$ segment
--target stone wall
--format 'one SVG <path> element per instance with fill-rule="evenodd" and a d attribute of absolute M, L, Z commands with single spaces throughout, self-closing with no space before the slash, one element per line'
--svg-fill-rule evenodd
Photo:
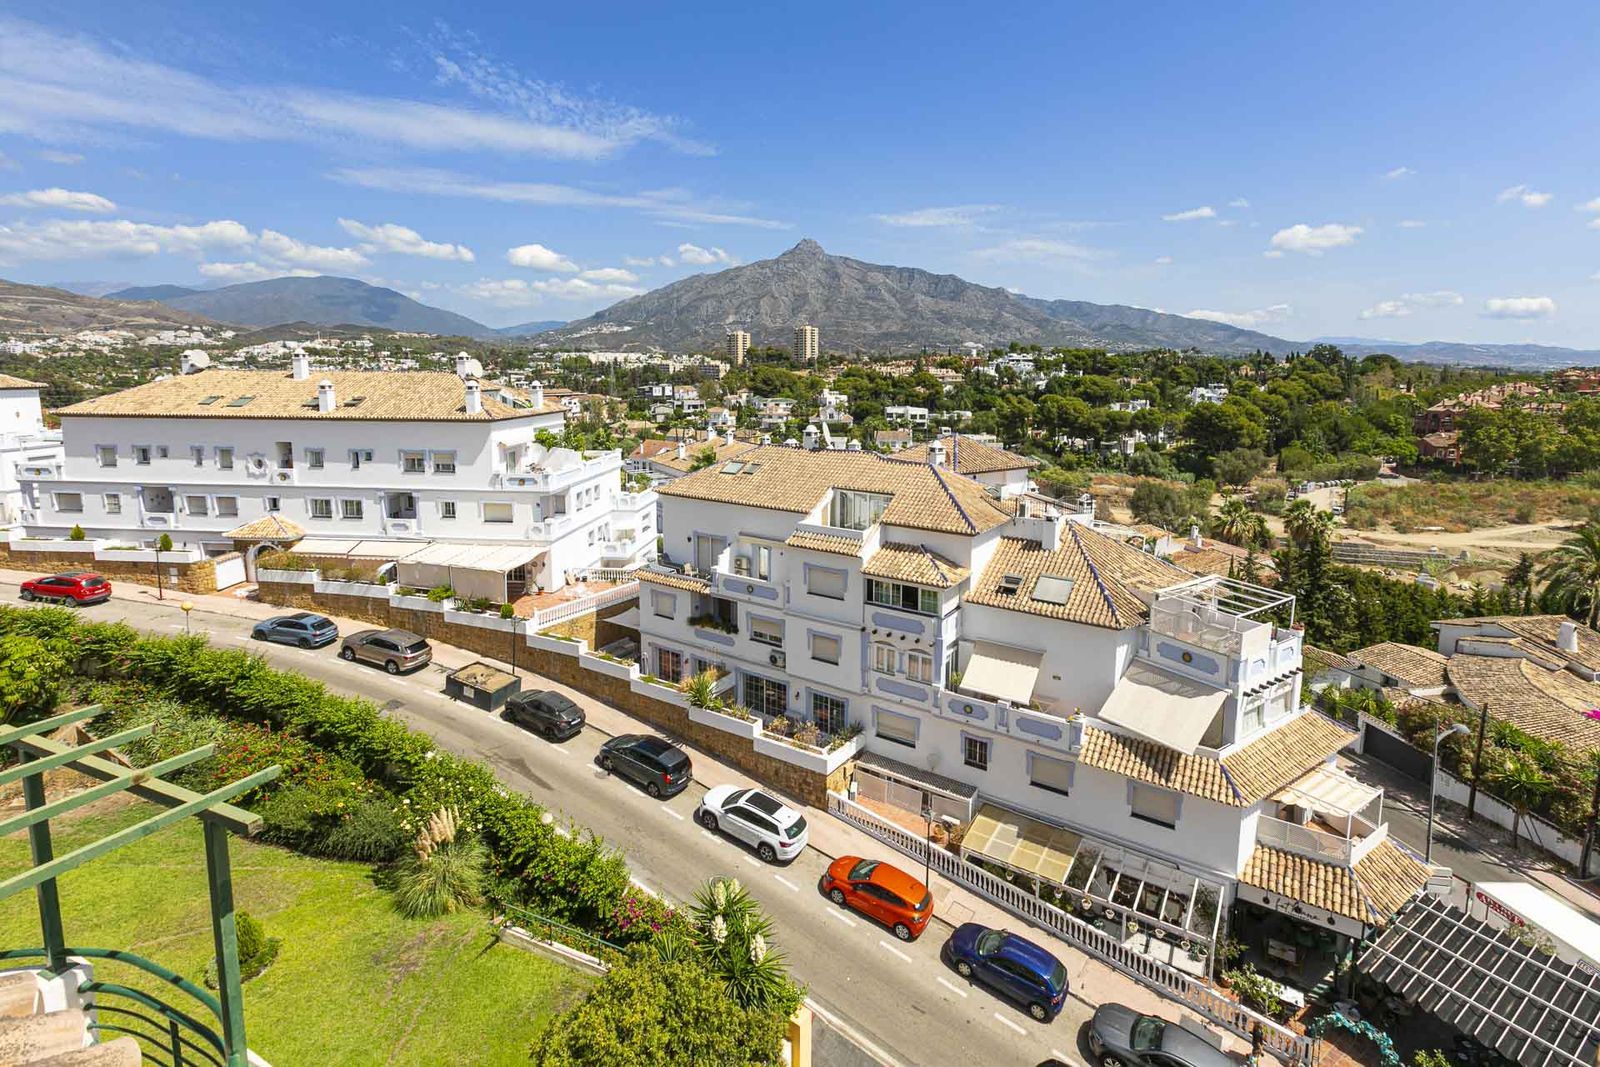
<path fill-rule="evenodd" d="M 79 552 L 63 549 L 54 549 L 42 552 L 14 551 L 0 543 L 0 568 L 34 573 L 39 575 L 71 570 L 92 571 L 112 580 L 156 587 L 158 583 L 154 563 L 103 558 L 97 560 L 91 547 Z M 160 565 L 164 575 L 162 585 L 168 590 L 199 595 L 217 592 L 215 558 L 192 562 L 163 560 Z"/>

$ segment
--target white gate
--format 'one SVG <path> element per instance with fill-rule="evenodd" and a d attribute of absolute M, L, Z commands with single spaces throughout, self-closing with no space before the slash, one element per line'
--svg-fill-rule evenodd
<path fill-rule="evenodd" d="M 225 557 L 218 557 L 215 561 L 215 568 L 216 586 L 218 591 L 246 581 L 245 563 L 243 557 L 237 554 L 233 554 Z"/>

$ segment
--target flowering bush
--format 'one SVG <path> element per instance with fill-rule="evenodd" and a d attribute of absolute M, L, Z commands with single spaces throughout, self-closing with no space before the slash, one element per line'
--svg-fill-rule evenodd
<path fill-rule="evenodd" d="M 618 900 L 610 919 L 610 928 L 604 935 L 606 939 L 624 946 L 635 941 L 648 940 L 670 928 L 681 926 L 685 921 L 679 912 L 659 899 L 634 887 Z"/>

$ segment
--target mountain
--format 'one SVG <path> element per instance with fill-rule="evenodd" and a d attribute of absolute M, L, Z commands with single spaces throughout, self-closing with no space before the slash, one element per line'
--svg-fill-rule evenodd
<path fill-rule="evenodd" d="M 60 289 L 80 295 L 95 297 L 104 297 L 115 291 L 127 288 L 134 283 L 126 281 L 90 280 L 86 281 L 54 281 L 43 283 L 45 287 Z"/>
<path fill-rule="evenodd" d="M 1260 347 L 1281 354 L 1296 348 L 1291 342 L 1220 324 L 1128 307 L 1036 300 L 921 269 L 873 264 L 828 254 L 809 238 L 776 258 L 687 278 L 617 304 L 539 337 L 541 344 L 578 344 L 596 348 L 720 350 L 727 328 L 749 330 L 754 345 L 790 345 L 795 325 L 817 325 L 826 350 L 908 351 L 957 348 L 970 341 L 987 347 L 1013 342 L 1106 347 L 1121 350 L 1164 346 L 1197 347 L 1223 353 L 1248 353 Z"/>
<path fill-rule="evenodd" d="M 506 337 L 525 337 L 544 333 L 566 325 L 566 320 L 540 320 L 492 330 L 495 334 Z"/>
<path fill-rule="evenodd" d="M 1531 370 L 1600 365 L 1600 350 L 1586 350 L 1530 344 L 1476 344 L 1464 342 L 1435 341 L 1412 343 L 1374 341 L 1339 345 L 1346 354 L 1356 357 L 1385 353 L 1407 362 L 1420 362 Z"/>
<path fill-rule="evenodd" d="M 375 286 L 354 279 L 329 276 L 283 277 L 158 298 L 167 306 L 202 315 L 223 322 L 247 326 L 267 326 L 290 323 L 367 326 L 399 331 L 478 337 L 492 336 L 493 331 L 470 318 L 420 303 L 392 289 Z"/>
<path fill-rule="evenodd" d="M 107 299 L 135 301 L 167 301 L 175 298 L 200 293 L 201 289 L 171 284 L 159 284 L 146 286 L 135 286 L 101 294 Z"/>
<path fill-rule="evenodd" d="M 139 331 L 184 326 L 209 325 L 210 321 L 201 315 L 172 308 L 159 303 L 115 301 L 76 294 L 62 289 L 27 285 L 0 280 L 0 333 L 31 333 L 57 335 L 80 331 L 119 328 Z"/>

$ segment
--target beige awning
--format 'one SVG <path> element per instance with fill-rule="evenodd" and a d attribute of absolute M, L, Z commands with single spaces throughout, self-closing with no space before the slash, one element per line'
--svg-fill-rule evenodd
<path fill-rule="evenodd" d="M 498 602 L 508 599 L 507 577 L 509 572 L 532 562 L 544 550 L 524 544 L 470 544 L 437 542 L 415 549 L 397 562 L 397 577 L 400 585 L 424 588 L 450 586 L 459 598 L 483 598 Z"/>
<path fill-rule="evenodd" d="M 309 537 L 302 540 L 291 549 L 296 554 L 331 557 L 340 556 L 361 559 L 397 560 L 415 552 L 427 543 L 419 541 Z"/>
<path fill-rule="evenodd" d="M 637 607 L 630 607 L 615 615 L 609 616 L 599 620 L 624 628 L 639 629 L 640 617 Z"/>
<path fill-rule="evenodd" d="M 1342 816 L 1358 814 L 1382 793 L 1382 789 L 1366 785 L 1345 774 L 1330 764 L 1322 764 L 1273 795 L 1275 802 L 1309 808 L 1318 812 Z"/>
<path fill-rule="evenodd" d="M 1054 884 L 1064 883 L 1082 838 L 1070 830 L 1049 825 L 997 806 L 983 804 L 961 841 L 963 849 Z"/>
<path fill-rule="evenodd" d="M 1227 692 L 1167 672 L 1137 659 L 1119 681 L 1100 711 L 1099 718 L 1185 755 L 1193 755 L 1227 698 Z"/>
<path fill-rule="evenodd" d="M 984 641 L 975 640 L 960 681 L 962 690 L 1022 705 L 1030 704 L 1042 660 L 1042 653 L 1030 651 Z"/>

